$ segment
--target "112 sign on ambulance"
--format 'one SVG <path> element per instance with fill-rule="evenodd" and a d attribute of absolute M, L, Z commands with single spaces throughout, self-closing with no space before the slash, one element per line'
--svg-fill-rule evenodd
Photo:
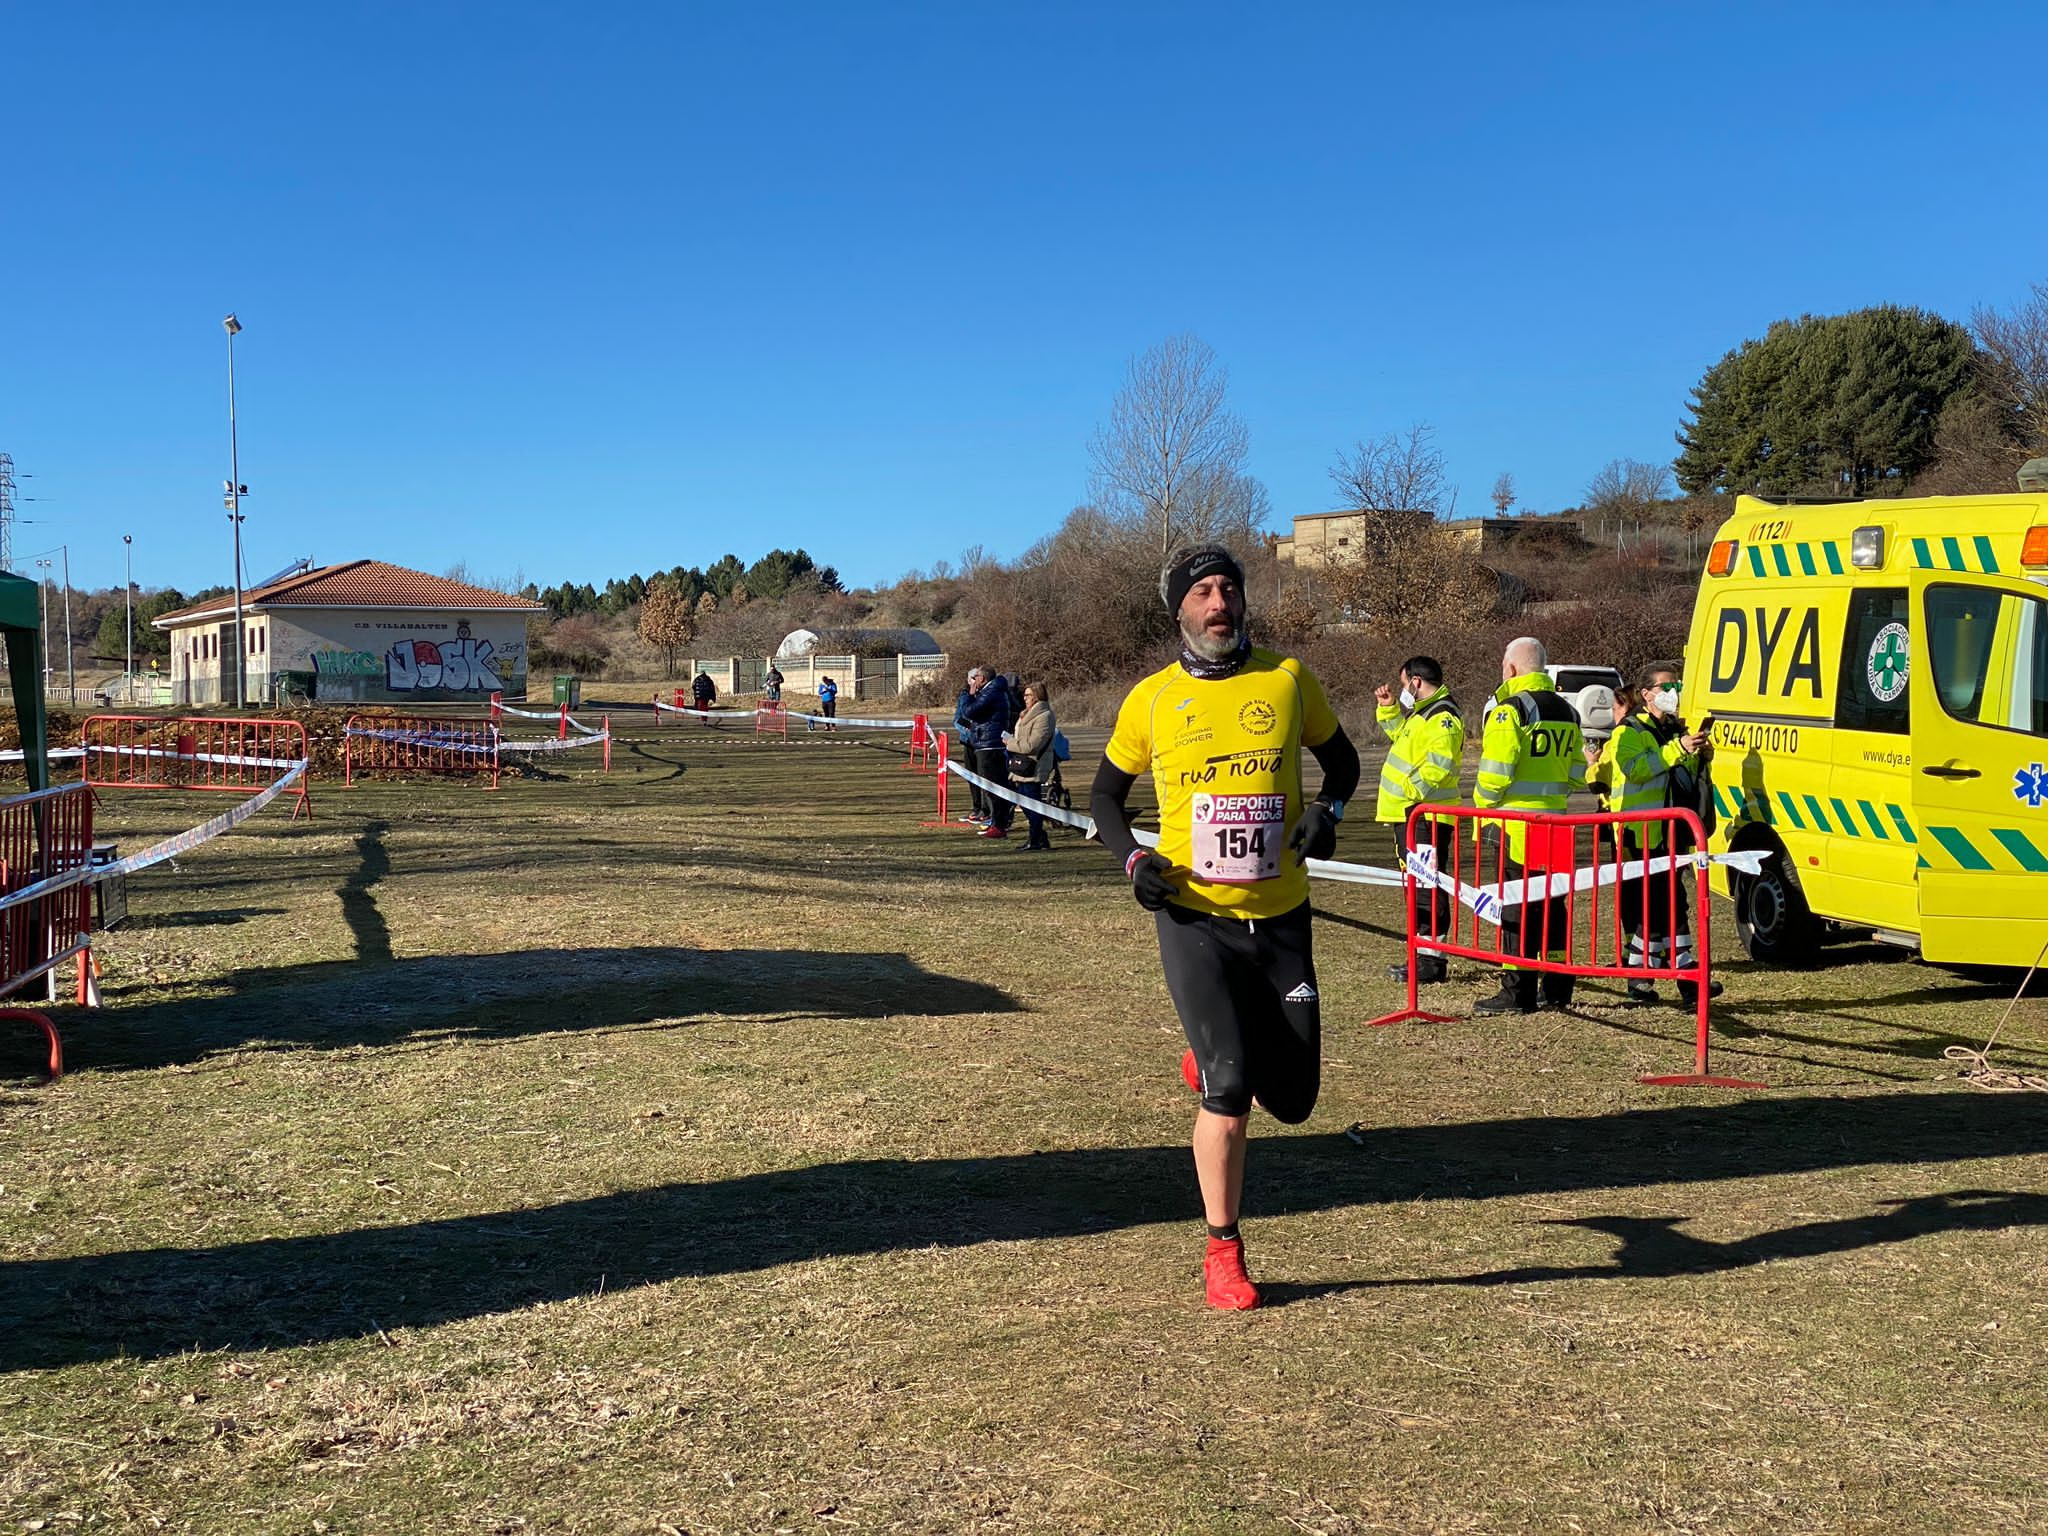
<path fill-rule="evenodd" d="M 1735 901 L 1738 928 L 1753 959 L 1789 965 L 1812 961 L 1826 922 L 1866 930 L 1939 962 L 2026 966 L 2048 951 L 2048 459 L 2023 469 L 2020 493 L 1785 506 L 1743 496 L 1713 544 L 1694 613 L 1685 669 L 1688 713 L 1711 716 L 1716 848 L 1773 853 L 1756 877 L 1717 869 L 1715 886 Z"/>

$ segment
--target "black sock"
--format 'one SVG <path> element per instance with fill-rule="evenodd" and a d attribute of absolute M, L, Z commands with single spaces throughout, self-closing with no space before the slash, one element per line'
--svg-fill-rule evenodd
<path fill-rule="evenodd" d="M 1229 1241 L 1241 1241 L 1238 1225 L 1235 1221 L 1223 1227 L 1205 1223 L 1207 1234 L 1212 1240 Z"/>

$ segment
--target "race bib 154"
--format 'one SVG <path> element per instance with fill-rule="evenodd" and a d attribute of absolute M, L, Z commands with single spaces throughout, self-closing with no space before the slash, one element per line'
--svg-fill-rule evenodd
<path fill-rule="evenodd" d="M 1249 883 L 1278 876 L 1287 802 L 1286 794 L 1222 794 L 1196 793 L 1191 802 L 1191 843 L 1194 874 L 1202 881 L 1214 883 Z"/>

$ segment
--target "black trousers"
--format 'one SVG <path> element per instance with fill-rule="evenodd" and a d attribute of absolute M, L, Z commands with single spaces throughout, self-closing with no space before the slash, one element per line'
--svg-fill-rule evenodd
<path fill-rule="evenodd" d="M 1629 962 L 1635 964 L 1690 964 L 1694 956 L 1691 935 L 1692 892 L 1688 870 L 1680 869 L 1670 873 L 1659 871 L 1621 880 L 1617 886 L 1621 926 L 1629 941 Z M 1624 844 L 1621 856 L 1624 860 L 1655 859 L 1666 851 L 1660 847 L 1645 851 Z"/>
<path fill-rule="evenodd" d="M 976 748 L 973 754 L 972 771 L 994 783 L 1008 786 L 1008 753 L 1000 746 L 992 748 Z M 977 791 L 992 826 L 1007 830 L 1011 823 L 1014 808 L 1011 802 L 999 796 Z"/>
<path fill-rule="evenodd" d="M 1503 905 L 1501 925 L 1506 956 L 1542 959 L 1547 953 L 1568 954 L 1572 946 L 1566 899 L 1562 894 Z M 1565 974 L 1541 973 L 1515 966 L 1511 957 L 1502 968 L 1528 1003 L 1536 997 L 1540 977 L 1542 995 L 1553 1003 L 1568 1003 L 1573 995 L 1575 978 Z M 1503 853 L 1501 876 L 1504 893 L 1520 894 L 1518 883 L 1526 873 L 1523 862 Z M 1488 850 L 1482 861 L 1483 879 L 1490 879 L 1494 868 L 1494 848 L 1501 846 L 1498 830 L 1489 828 L 1484 838 Z M 1553 872 L 1538 871 L 1539 879 Z M 1570 874 L 1568 868 L 1555 873 Z"/>
<path fill-rule="evenodd" d="M 1423 937 L 1441 937 L 1453 933 L 1455 898 L 1443 889 L 1426 887 L 1418 880 L 1413 895 L 1416 934 Z M 1457 878 L 1460 873 L 1450 868 L 1455 846 L 1454 825 L 1443 821 L 1424 822 L 1417 830 L 1419 837 L 1412 847 L 1434 846 L 1438 869 Z M 1390 827 L 1396 869 L 1404 867 L 1406 855 L 1411 848 L 1406 824 L 1397 823 Z"/>

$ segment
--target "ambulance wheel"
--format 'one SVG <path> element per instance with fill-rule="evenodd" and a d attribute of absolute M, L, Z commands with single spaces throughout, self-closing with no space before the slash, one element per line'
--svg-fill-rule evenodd
<path fill-rule="evenodd" d="M 1761 964 L 1783 967 L 1803 967 L 1815 962 L 1820 944 L 1820 927 L 1805 899 L 1797 877 L 1782 849 L 1774 849 L 1759 875 L 1738 877 L 1735 898 L 1737 932 L 1750 958 Z"/>

